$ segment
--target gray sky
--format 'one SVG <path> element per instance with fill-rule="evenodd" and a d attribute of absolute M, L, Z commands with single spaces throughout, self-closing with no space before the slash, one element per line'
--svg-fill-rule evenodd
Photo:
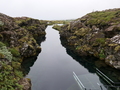
<path fill-rule="evenodd" d="M 39 19 L 47 20 L 51 20 L 68 19 L 75 19 L 79 18 L 84 15 L 93 11 L 100 10 L 98 11 L 102 10 L 116 8 L 120 8 L 120 0 L 0 0 L 0 12 L 8 15 L 14 17 L 18 17 L 25 16 L 34 18 Z"/>

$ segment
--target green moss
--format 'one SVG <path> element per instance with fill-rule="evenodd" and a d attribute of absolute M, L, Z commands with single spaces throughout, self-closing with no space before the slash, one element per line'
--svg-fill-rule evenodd
<path fill-rule="evenodd" d="M 14 21 L 18 24 L 19 24 L 23 21 L 19 20 Z"/>
<path fill-rule="evenodd" d="M 70 20 L 57 20 L 47 21 L 48 23 L 48 25 L 61 24 L 67 24 L 71 22 L 72 21 L 74 20 L 72 19 Z"/>
<path fill-rule="evenodd" d="M 14 73 L 17 77 L 22 78 L 23 77 L 23 73 L 22 72 L 18 70 L 14 70 Z"/>
<path fill-rule="evenodd" d="M 119 51 L 120 49 L 120 45 L 119 45 L 114 48 L 115 52 Z"/>
<path fill-rule="evenodd" d="M 9 44 L 7 41 L 2 41 L 4 42 L 0 42 L 0 47 L 5 46 L 7 46 L 8 48 Z"/>
<path fill-rule="evenodd" d="M 29 44 L 30 49 L 33 49 L 34 51 L 34 46 L 30 45 Z"/>
<path fill-rule="evenodd" d="M 6 65 L 4 64 L 2 68 L 6 70 L 13 70 L 13 67 L 10 65 Z"/>
<path fill-rule="evenodd" d="M 84 46 L 78 46 L 77 45 L 76 50 L 89 51 L 92 49 L 87 45 L 82 45 Z"/>
<path fill-rule="evenodd" d="M 47 24 L 47 21 L 43 20 L 39 20 L 40 24 Z"/>
<path fill-rule="evenodd" d="M 80 28 L 80 29 L 75 31 L 74 34 L 74 35 L 79 36 L 84 36 L 91 30 L 88 28 Z"/>
<path fill-rule="evenodd" d="M 114 19 L 118 17 L 117 14 L 118 12 L 119 14 L 120 10 L 114 10 L 112 11 L 108 10 L 106 11 L 102 11 L 98 12 L 97 10 L 97 12 L 93 12 L 88 14 L 89 17 L 87 18 L 89 18 L 86 24 L 89 25 L 99 25 L 104 26 L 108 25 L 109 21 L 110 22 L 114 23 L 113 22 L 115 23 L 120 22 L 119 20 L 120 20 L 120 19 L 116 19 Z"/>
<path fill-rule="evenodd" d="M 84 51 L 90 51 L 91 48 L 87 45 L 85 45 L 82 47 Z"/>
<path fill-rule="evenodd" d="M 0 53 L 4 55 L 4 57 L 10 61 L 12 60 L 12 56 L 11 52 L 9 52 L 6 46 L 2 46 L 1 48 L 0 46 Z"/>
<path fill-rule="evenodd" d="M 29 40 L 28 36 L 29 38 L 28 34 L 27 36 L 25 36 L 18 40 L 19 43 L 22 44 L 25 42 L 29 41 Z"/>
<path fill-rule="evenodd" d="M 16 18 L 15 21 L 18 25 L 19 24 L 24 23 L 29 20 L 32 18 L 30 18 L 22 19 L 22 18 L 18 20 Z"/>
<path fill-rule="evenodd" d="M 69 39 L 76 39 L 78 37 L 74 36 L 70 36 L 72 37 L 69 37 Z"/>
<path fill-rule="evenodd" d="M 112 47 L 114 46 L 117 46 L 119 44 L 109 44 L 107 45 Z"/>
<path fill-rule="evenodd" d="M 32 30 L 36 29 L 36 26 L 29 26 L 24 28 L 28 29 L 26 30 Z"/>
<path fill-rule="evenodd" d="M 20 57 L 15 57 L 13 56 L 12 60 L 15 61 L 20 62 L 21 58 L 20 60 Z"/>
<path fill-rule="evenodd" d="M 94 42 L 93 41 L 92 46 L 99 46 L 97 45 L 103 46 L 107 43 L 105 43 L 106 39 L 104 38 L 96 38 Z"/>
<path fill-rule="evenodd" d="M 21 56 L 20 55 L 19 51 L 15 48 L 10 48 L 9 50 L 12 54 L 13 56 L 17 57 Z"/>
<path fill-rule="evenodd" d="M 1 42 L 0 43 L 0 47 L 5 46 L 5 44 Z"/>
<path fill-rule="evenodd" d="M 102 49 L 99 54 L 99 58 L 102 60 L 105 59 L 106 55 L 104 54 L 104 50 Z"/>
<path fill-rule="evenodd" d="M 22 66 L 21 65 L 19 62 L 12 61 L 12 67 L 18 69 Z"/>
<path fill-rule="evenodd" d="M 51 28 L 58 30 L 62 29 L 61 28 L 61 26 L 59 25 L 55 25 Z"/>
<path fill-rule="evenodd" d="M 3 42 L 8 48 L 10 46 L 8 42 L 9 41 L 3 41 Z"/>
<path fill-rule="evenodd" d="M 77 46 L 76 49 L 76 50 L 80 50 L 81 48 L 81 46 Z"/>
<path fill-rule="evenodd" d="M 105 44 L 106 39 L 104 38 L 96 38 L 96 41 L 95 42 L 103 45 L 104 44 Z"/>
<path fill-rule="evenodd" d="M 19 24 L 25 21 L 23 20 L 17 20 L 15 21 L 18 25 Z"/>
<path fill-rule="evenodd" d="M 2 67 L 0 71 L 1 72 L 3 73 L 0 73 L 0 89 L 3 90 L 23 90 L 23 86 L 21 85 L 19 85 L 18 81 L 19 83 L 19 81 L 22 77 L 21 78 L 22 74 L 18 71 L 16 71 L 16 73 L 13 71 L 17 69 L 14 68 L 10 65 L 8 65 L 5 63 L 0 62 L 1 65 L 2 63 Z"/>
<path fill-rule="evenodd" d="M 106 39 L 104 38 L 97 38 L 93 41 L 92 45 L 93 47 L 100 46 L 105 46 L 106 45 L 106 41 L 105 43 Z"/>

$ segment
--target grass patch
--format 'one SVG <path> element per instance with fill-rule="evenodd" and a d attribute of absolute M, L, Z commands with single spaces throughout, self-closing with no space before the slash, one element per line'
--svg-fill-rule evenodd
<path fill-rule="evenodd" d="M 0 47 L 5 46 L 5 44 L 1 42 L 0 43 Z"/>
<path fill-rule="evenodd" d="M 9 50 L 12 54 L 13 56 L 17 57 L 21 56 L 20 55 L 19 51 L 15 48 L 10 48 Z"/>
<path fill-rule="evenodd" d="M 104 50 L 101 50 L 99 56 L 101 60 L 105 59 L 106 55 L 105 57 Z"/>
<path fill-rule="evenodd" d="M 113 22 L 111 23 L 116 23 L 120 22 L 120 19 L 115 19 L 118 18 L 120 14 L 120 10 L 115 10 L 109 11 L 111 10 L 107 10 L 105 11 L 99 11 L 98 13 L 98 11 L 87 14 L 89 16 L 88 19 L 87 23 L 85 24 L 90 25 L 98 25 L 105 26 L 109 24 L 107 23 Z"/>
<path fill-rule="evenodd" d="M 23 75 L 21 71 L 19 69 L 17 72 L 16 68 L 14 68 L 10 65 L 5 64 L 7 63 L 0 62 L 1 65 L 2 63 L 2 68 L 0 70 L 1 74 L 0 72 L 0 90 L 23 90 L 23 86 L 22 85 L 18 85 L 20 84 L 18 83 L 21 78 L 23 78 L 23 76 L 21 75 Z M 14 71 L 15 69 L 15 73 Z"/>

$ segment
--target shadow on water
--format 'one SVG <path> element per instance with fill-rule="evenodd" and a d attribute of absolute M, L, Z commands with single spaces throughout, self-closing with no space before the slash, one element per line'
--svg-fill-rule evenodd
<path fill-rule="evenodd" d="M 42 36 L 37 36 L 39 37 L 35 38 L 38 44 L 40 44 L 46 40 L 46 39 L 45 35 L 40 35 Z"/>
<path fill-rule="evenodd" d="M 84 67 L 91 73 L 96 73 L 99 77 L 100 82 L 106 87 L 106 85 L 111 85 L 109 86 L 113 85 L 112 88 L 113 89 L 107 89 L 110 90 L 120 90 L 120 89 L 115 89 L 117 88 L 113 86 L 117 86 L 120 87 L 120 70 L 115 69 L 111 67 L 106 64 L 105 63 L 104 61 L 100 60 L 97 58 L 90 56 L 85 56 L 85 57 L 77 55 L 77 53 L 72 50 L 74 49 L 70 46 L 68 44 L 65 38 L 64 37 L 60 37 L 61 42 L 62 46 L 66 48 L 66 50 L 67 54 L 71 56 L 72 58 L 78 62 Z M 107 82 L 106 81 L 104 78 L 103 80 L 103 76 L 98 75 L 97 70 L 98 69 L 103 73 L 109 78 L 113 81 L 113 83 L 109 83 Z"/>
<path fill-rule="evenodd" d="M 89 57 L 90 56 L 86 57 L 81 57 L 77 55 L 72 51 L 70 49 L 66 49 L 67 54 L 69 55 L 75 60 L 80 63 L 83 67 L 87 68 L 87 70 L 91 73 L 95 73 L 96 71 L 94 67 L 95 67 L 94 61 L 95 62 L 96 61 L 95 58 Z"/>
<path fill-rule="evenodd" d="M 32 67 L 37 59 L 38 55 L 36 56 L 31 57 L 27 58 L 24 58 L 24 59 L 21 65 L 22 69 L 24 73 L 24 75 L 27 75 L 29 73 L 30 69 L 30 67 Z M 45 35 L 42 35 L 38 37 L 37 36 L 36 40 L 38 44 L 40 44 L 46 40 L 46 39 Z M 38 52 L 38 54 L 39 54 L 39 53 Z"/>
<path fill-rule="evenodd" d="M 65 39 L 61 37 L 60 38 L 62 46 L 66 48 L 66 50 L 67 54 L 71 56 L 72 58 L 78 62 L 84 67 L 91 73 L 96 73 L 95 66 L 95 61 L 97 61 L 97 59 L 93 57 L 89 56 L 85 56 L 85 57 L 77 55 L 72 49 L 73 48 L 69 46 L 68 43 L 65 42 L 67 42 L 66 39 Z"/>
<path fill-rule="evenodd" d="M 22 64 L 21 64 L 23 72 L 24 72 L 24 75 L 27 75 L 29 72 L 30 71 L 30 67 L 32 67 L 37 59 L 37 57 L 32 57 L 28 58 L 25 58 L 27 59 L 23 60 Z"/>

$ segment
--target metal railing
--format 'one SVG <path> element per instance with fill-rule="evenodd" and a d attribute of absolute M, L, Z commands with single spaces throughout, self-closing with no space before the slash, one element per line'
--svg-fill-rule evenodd
<path fill-rule="evenodd" d="M 102 74 L 102 70 L 101 72 L 100 70 L 96 68 L 96 71 L 98 75 L 102 77 L 105 81 L 111 85 L 120 85 L 120 82 L 115 82 L 112 80 L 107 76 L 103 73 Z"/>
<path fill-rule="evenodd" d="M 120 86 L 115 86 L 111 84 L 110 85 L 102 85 L 96 82 L 96 83 L 100 88 L 98 89 L 96 88 L 96 89 L 89 88 L 89 89 L 88 88 L 84 86 L 84 84 L 82 82 L 76 74 L 75 72 L 73 72 L 73 76 L 76 81 L 78 85 L 80 87 L 80 90 L 120 90 Z M 104 76 L 107 82 L 111 81 L 110 82 L 115 83 L 109 78 L 101 72 L 100 70 L 97 69 L 97 71 L 99 71 L 100 76 L 101 74 L 104 75 Z M 107 78 L 109 81 L 107 81 Z M 104 87 L 104 88 L 103 88 Z"/>
<path fill-rule="evenodd" d="M 99 85 L 100 89 L 90 89 L 89 87 L 89 89 L 83 85 L 83 84 L 76 74 L 77 73 L 73 72 L 73 76 L 78 84 L 80 88 L 80 90 L 103 90 L 102 85 L 101 86 L 98 82 L 97 84 Z"/>
<path fill-rule="evenodd" d="M 85 90 L 87 90 L 78 77 L 75 72 L 73 72 L 73 76 L 77 82 L 80 88 L 80 89 Z"/>

